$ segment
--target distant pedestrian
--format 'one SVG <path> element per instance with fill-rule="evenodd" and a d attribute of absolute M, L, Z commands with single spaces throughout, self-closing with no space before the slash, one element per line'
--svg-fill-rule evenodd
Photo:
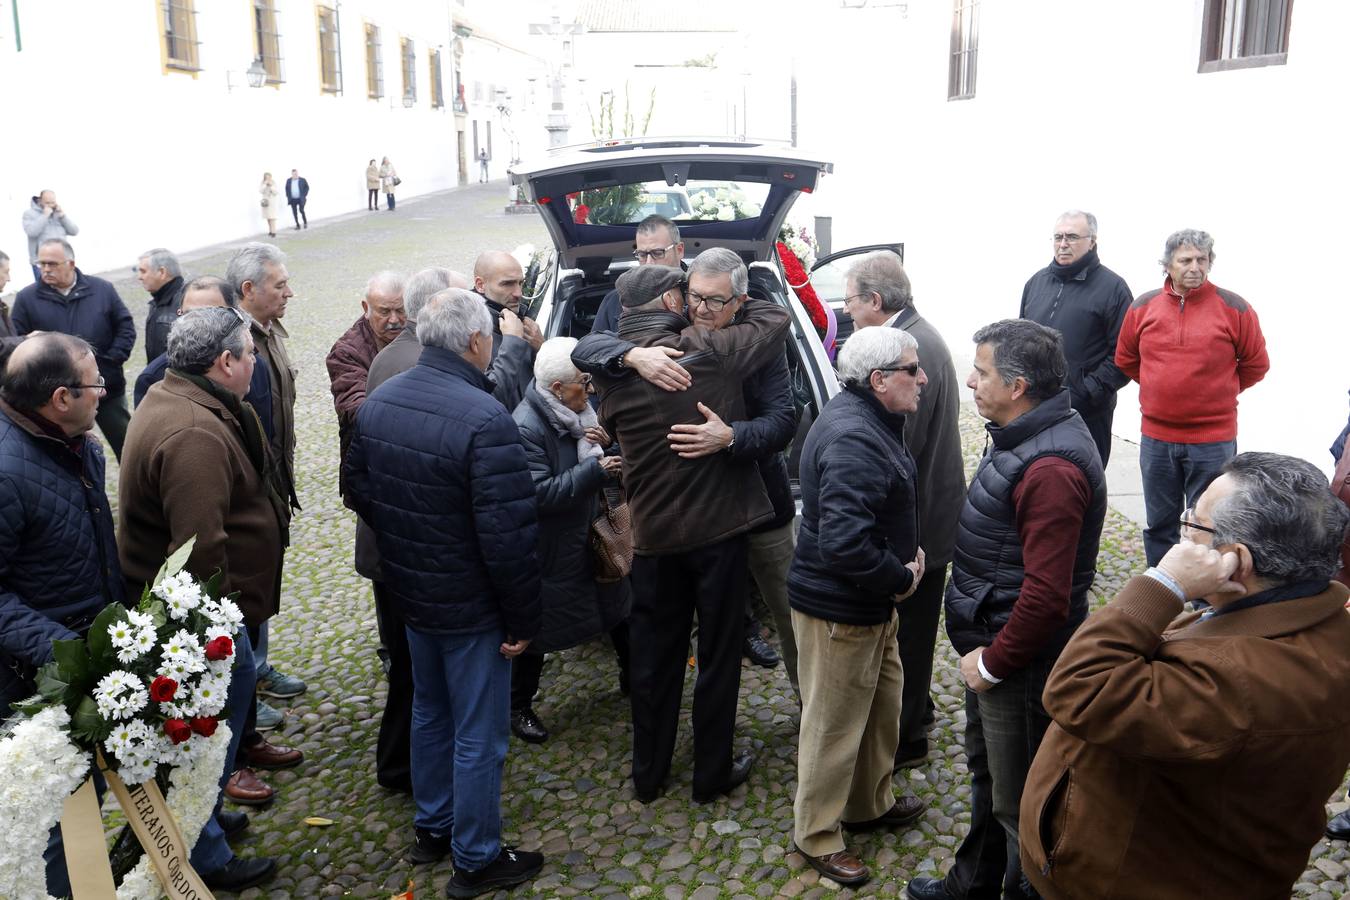
<path fill-rule="evenodd" d="M 16 336 L 12 325 L 9 307 L 4 301 L 0 299 L 0 338 Z M 0 250 L 0 297 L 4 295 L 4 289 L 10 278 L 10 257 Z"/>
<path fill-rule="evenodd" d="M 112 284 L 106 280 L 83 273 L 76 267 L 73 249 L 66 240 L 58 238 L 44 241 L 38 251 L 38 263 L 44 275 L 41 282 L 24 288 L 16 299 L 12 316 L 13 327 L 18 334 L 40 331 L 62 332 L 84 338 L 95 350 L 101 384 L 107 393 L 98 405 L 96 422 L 108 444 L 119 459 L 130 415 L 125 398 L 126 383 L 122 368 L 131 353 L 136 337 L 134 320 Z"/>
<path fill-rule="evenodd" d="M 139 257 L 136 268 L 137 277 L 144 289 L 150 293 L 145 329 L 145 349 L 148 362 L 166 353 L 169 332 L 178 318 L 184 286 L 181 265 L 175 254 L 164 248 L 156 248 L 147 251 Z"/>
<path fill-rule="evenodd" d="M 1066 379 L 1073 405 L 1092 434 L 1104 466 L 1109 461 L 1116 392 L 1130 380 L 1115 364 L 1116 345 L 1122 322 L 1133 298 L 1124 279 L 1099 262 L 1096 217 L 1089 213 L 1073 210 L 1063 213 L 1056 222 L 1053 234 L 1053 257 L 1050 264 L 1033 275 L 1024 286 L 1019 316 L 1058 330 L 1062 333 L 1068 370 Z"/>
<path fill-rule="evenodd" d="M 392 211 L 396 208 L 395 189 L 401 181 L 388 157 L 383 157 L 379 172 L 379 176 L 382 188 L 385 192 L 388 210 Z"/>
<path fill-rule="evenodd" d="M 378 206 L 378 196 L 381 185 L 380 168 L 376 165 L 376 160 L 372 158 L 369 162 L 365 175 L 368 198 L 368 211 L 375 211 Z"/>
<path fill-rule="evenodd" d="M 67 238 L 79 234 L 79 228 L 67 215 L 57 202 L 54 192 L 49 189 L 45 189 L 32 198 L 30 208 L 24 212 L 22 220 L 23 227 L 28 239 L 29 259 L 35 283 L 42 280 L 38 265 L 38 251 L 42 242 L 55 238 Z"/>
<path fill-rule="evenodd" d="M 265 172 L 259 188 L 261 211 L 268 224 L 268 231 L 269 237 L 276 237 L 276 227 L 278 196 L 278 192 L 271 173 Z"/>
<path fill-rule="evenodd" d="M 290 175 L 285 184 L 285 192 L 295 223 L 295 229 L 300 230 L 302 226 L 307 229 L 308 225 L 305 207 L 310 188 L 307 179 L 299 175 L 298 170 L 293 168 Z"/>
<path fill-rule="evenodd" d="M 480 177 L 479 182 L 484 183 L 488 180 L 489 166 L 488 164 L 489 158 L 485 149 L 480 149 L 478 156 L 478 160 L 480 168 Z"/>
<path fill-rule="evenodd" d="M 1115 361 L 1123 373 L 1140 384 L 1141 431 L 1140 460 L 1147 525 L 1142 533 L 1148 565 L 1156 565 L 1178 539 L 1183 510 L 1191 506 L 1228 460 L 1236 455 L 1238 394 L 1265 378 L 1270 363 L 1257 314 L 1250 304 L 1234 292 L 1216 287 L 1208 278 L 1214 259 L 1214 239 L 1206 232 L 1187 228 L 1168 236 L 1160 263 L 1167 274 L 1162 288 L 1142 294 L 1126 313 L 1120 332 Z"/>

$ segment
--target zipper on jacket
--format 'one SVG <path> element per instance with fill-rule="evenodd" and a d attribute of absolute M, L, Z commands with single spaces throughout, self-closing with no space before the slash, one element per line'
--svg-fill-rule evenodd
<path fill-rule="evenodd" d="M 1179 302 L 1178 346 L 1186 346 L 1186 333 L 1184 313 L 1186 298 L 1182 295 Z"/>

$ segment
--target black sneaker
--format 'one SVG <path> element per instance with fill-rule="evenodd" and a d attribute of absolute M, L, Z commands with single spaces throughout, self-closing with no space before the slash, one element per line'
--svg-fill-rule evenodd
<path fill-rule="evenodd" d="M 420 828 L 415 828 L 415 839 L 406 856 L 407 861 L 415 865 L 420 865 L 436 862 L 444 858 L 451 852 L 452 844 L 452 835 L 448 833 L 443 835 L 438 835 L 428 830 Z"/>
<path fill-rule="evenodd" d="M 212 871 L 201 873 L 204 884 L 213 891 L 239 892 L 263 882 L 272 877 L 276 866 L 272 859 L 264 857 L 245 858 L 234 856 L 223 867 Z"/>
<path fill-rule="evenodd" d="M 541 869 L 543 862 L 543 854 L 503 847 L 497 859 L 483 868 L 473 872 L 464 871 L 457 868 L 447 884 L 446 895 L 452 898 L 469 898 L 500 889 L 508 889 L 532 879 Z"/>
<path fill-rule="evenodd" d="M 744 639 L 743 655 L 755 665 L 766 668 L 774 668 L 779 664 L 780 658 L 777 652 L 765 639 L 757 628 L 747 633 Z"/>
<path fill-rule="evenodd" d="M 511 712 L 510 726 L 513 733 L 523 741 L 536 744 L 545 742 L 549 738 L 549 733 L 532 708 L 526 707 L 519 710 L 515 710 Z"/>

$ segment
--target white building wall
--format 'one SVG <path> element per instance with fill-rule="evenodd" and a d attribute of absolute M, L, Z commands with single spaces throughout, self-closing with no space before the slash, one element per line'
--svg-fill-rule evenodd
<path fill-rule="evenodd" d="M 294 166 L 311 182 L 307 212 L 312 219 L 365 208 L 364 173 L 368 159 L 389 156 L 403 180 L 397 195 L 404 198 L 452 186 L 457 182 L 453 135 L 449 5 L 425 0 L 341 0 L 342 95 L 321 92 L 316 5 L 312 0 L 277 0 L 285 82 L 277 87 L 249 88 L 244 74 L 254 55 L 251 0 L 196 0 L 200 73 L 164 71 L 156 0 L 24 0 L 20 3 L 22 52 L 15 52 L 10 0 L 0 0 L 0 92 L 7 121 L 0 170 L 0 246 L 15 259 L 13 290 L 28 283 L 26 242 L 19 217 L 37 190 L 50 187 L 82 231 L 73 241 L 80 266 L 92 272 L 134 263 L 138 253 L 155 246 L 184 249 L 266 234 L 257 188 L 265 169 L 281 184 Z M 381 27 L 385 98 L 367 99 L 364 21 Z M 415 41 L 417 98 L 414 108 L 404 108 L 399 37 Z M 441 48 L 444 108 L 433 110 L 429 50 Z"/>
<path fill-rule="evenodd" d="M 1350 4 L 1316 0 L 1294 4 L 1288 65 L 1198 75 L 1202 4 L 1197 0 L 984 1 L 980 6 L 978 80 L 973 100 L 946 101 L 951 0 L 911 0 L 906 9 L 818 7 L 809 45 L 798 50 L 816 62 L 799 72 L 801 144 L 835 160 L 836 172 L 811 199 L 811 212 L 834 216 L 834 248 L 885 240 L 903 240 L 918 307 L 941 329 L 958 356 L 971 353 L 967 338 L 980 324 L 1016 314 L 1024 281 L 1051 258 L 1050 235 L 1056 215 L 1065 208 L 1087 208 L 1100 218 L 1100 256 L 1140 294 L 1163 284 L 1158 261 L 1166 235 L 1184 226 L 1206 229 L 1217 239 L 1213 281 L 1248 298 L 1260 316 L 1273 364 L 1267 380 L 1241 395 L 1239 448 L 1284 451 L 1329 467 L 1328 444 L 1346 420 L 1345 336 L 1350 310 L 1332 262 L 1348 239 L 1342 115 L 1347 87 L 1336 42 L 1350 24 Z M 1138 437 L 1137 391 L 1131 386 L 1122 391 L 1115 432 L 1132 440 Z"/>

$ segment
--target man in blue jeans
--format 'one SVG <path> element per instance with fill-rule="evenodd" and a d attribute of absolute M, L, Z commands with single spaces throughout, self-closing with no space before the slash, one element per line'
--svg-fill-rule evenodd
<path fill-rule="evenodd" d="M 1270 365 L 1257 313 L 1241 296 L 1212 284 L 1208 277 L 1214 259 L 1213 238 L 1204 231 L 1185 229 L 1168 236 L 1160 262 L 1167 274 L 1162 288 L 1142 294 L 1126 312 L 1117 341 L 1115 366 L 1140 385 L 1141 429 L 1140 460 L 1147 524 L 1143 534 L 1148 565 L 1155 566 L 1178 541 L 1181 516 L 1236 452 L 1238 394 L 1263 379 Z"/>
<path fill-rule="evenodd" d="M 435 294 L 417 316 L 417 336 L 423 348 L 417 365 L 379 385 L 362 404 L 344 466 L 346 501 L 375 534 L 387 591 L 405 620 L 413 678 L 411 777 L 416 810 L 415 840 L 407 859 L 415 864 L 430 863 L 453 853 L 454 873 L 446 889 L 450 897 L 470 897 L 532 880 L 542 866 L 542 855 L 502 845 L 499 792 L 509 737 L 510 660 L 523 651 L 540 628 L 536 496 L 519 433 L 509 411 L 493 397 L 485 374 L 492 360 L 493 324 L 483 297 L 455 287 Z"/>

